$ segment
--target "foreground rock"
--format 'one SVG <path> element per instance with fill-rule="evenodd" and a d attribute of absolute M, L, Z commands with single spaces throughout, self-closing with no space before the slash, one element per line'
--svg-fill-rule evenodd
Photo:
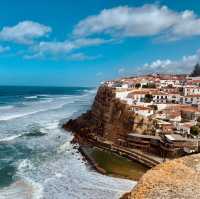
<path fill-rule="evenodd" d="M 194 155 L 181 158 L 161 164 L 148 171 L 141 179 L 130 195 L 123 198 L 136 199 L 170 199 L 174 198 L 179 199 L 200 199 L 200 154 Z"/>

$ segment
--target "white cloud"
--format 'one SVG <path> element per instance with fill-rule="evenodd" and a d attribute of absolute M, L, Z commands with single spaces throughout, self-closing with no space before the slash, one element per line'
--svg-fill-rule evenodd
<path fill-rule="evenodd" d="M 193 71 L 194 65 L 198 62 L 200 62 L 200 50 L 198 50 L 195 54 L 187 56 L 183 56 L 181 59 L 177 60 L 169 60 L 171 59 L 161 60 L 159 59 L 150 63 L 146 63 L 144 66 L 137 68 L 136 72 L 139 73 L 145 74 L 150 73 L 191 73 L 192 69 Z"/>
<path fill-rule="evenodd" d="M 111 35 L 112 37 L 118 36 L 122 37 L 131 36 L 150 36 L 162 34 L 165 34 L 174 38 L 172 39 L 177 39 L 183 37 L 193 36 L 196 35 L 200 35 L 200 19 L 195 15 L 193 11 L 187 10 L 181 12 L 177 12 L 172 10 L 165 6 L 161 6 L 153 4 L 151 5 L 145 5 L 141 7 L 134 7 L 122 6 L 109 9 L 102 10 L 98 15 L 90 16 L 84 19 L 77 24 L 74 29 L 73 34 L 78 37 L 87 36 L 101 33 Z"/>
<path fill-rule="evenodd" d="M 83 39 L 79 39 L 68 41 L 68 40 L 61 42 L 53 41 L 45 42 L 41 42 L 32 47 L 31 50 L 32 53 L 33 54 L 24 56 L 24 58 L 29 59 L 34 58 L 38 58 L 50 55 L 55 57 L 60 56 L 64 56 L 64 57 L 73 51 L 84 47 L 93 46 L 97 46 L 110 41 L 108 39 L 108 41 L 103 39 L 95 38 L 81 38 Z M 77 60 L 90 59 L 95 58 L 93 57 L 87 56 L 82 53 L 76 53 L 72 55 L 71 54 L 71 59 Z"/>
<path fill-rule="evenodd" d="M 118 70 L 118 74 L 121 75 L 125 73 L 125 68 L 119 68 Z"/>
<path fill-rule="evenodd" d="M 180 17 L 181 17 L 180 21 L 173 27 L 172 32 L 173 35 L 181 36 L 182 37 L 187 36 L 200 35 L 200 18 L 199 18 L 195 15 L 193 11 L 191 11 L 187 10 L 183 12 Z"/>
<path fill-rule="evenodd" d="M 41 53 L 50 53 L 55 54 L 63 52 L 66 53 L 74 49 L 75 47 L 75 45 L 71 42 L 66 41 L 62 42 L 58 42 L 50 41 L 48 42 L 41 42 L 33 47 L 33 51 L 35 51 Z"/>
<path fill-rule="evenodd" d="M 18 43 L 26 44 L 30 44 L 33 43 L 34 39 L 36 39 L 45 36 L 52 31 L 50 27 L 46 26 L 36 22 L 30 21 L 22 21 L 24 22 L 20 22 L 16 25 L 11 27 L 4 27 L 0 32 L 0 39 L 6 41 L 12 41 Z"/>
<path fill-rule="evenodd" d="M 97 59 L 101 57 L 101 55 L 94 56 L 90 56 L 83 53 L 73 53 L 75 54 L 70 54 L 72 55 L 68 56 L 68 59 L 76 61 L 80 61 L 93 60 Z"/>
<path fill-rule="evenodd" d="M 2 53 L 6 52 L 10 50 L 10 47 L 8 46 L 1 46 L 0 44 L 0 53 Z"/>

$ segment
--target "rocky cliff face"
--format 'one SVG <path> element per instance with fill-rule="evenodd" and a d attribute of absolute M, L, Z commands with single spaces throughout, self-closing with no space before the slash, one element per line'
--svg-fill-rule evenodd
<path fill-rule="evenodd" d="M 126 135 L 131 132 L 135 132 L 143 134 L 153 134 L 152 129 L 153 122 L 151 120 L 135 114 L 131 111 L 129 106 L 121 101 L 115 97 L 115 92 L 113 89 L 106 86 L 101 86 L 98 90 L 93 104 L 90 111 L 82 115 L 78 118 L 74 120 L 70 120 L 67 124 L 63 125 L 66 129 L 71 130 L 80 134 L 84 136 L 90 135 L 103 137 L 106 140 L 112 141 L 116 142 L 118 138 Z"/>
<path fill-rule="evenodd" d="M 198 153 L 197 155 L 193 155 L 178 159 L 173 160 L 159 165 L 150 170 L 145 174 L 143 176 L 137 185 L 129 196 L 124 197 L 124 199 L 162 199 L 160 198 L 166 199 L 170 199 L 174 198 L 179 199 L 200 199 L 200 156 Z"/>

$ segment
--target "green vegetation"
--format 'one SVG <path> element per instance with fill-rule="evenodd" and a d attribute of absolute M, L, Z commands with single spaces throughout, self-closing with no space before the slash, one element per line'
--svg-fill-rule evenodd
<path fill-rule="evenodd" d="M 197 120 L 197 122 L 200 122 L 200 117 L 198 117 Z"/>
<path fill-rule="evenodd" d="M 158 109 L 158 106 L 156 105 L 151 105 L 148 107 L 150 107 L 155 111 L 159 110 Z"/>
<path fill-rule="evenodd" d="M 153 96 L 150 94 L 146 94 L 144 100 L 144 102 L 149 103 L 153 100 Z"/>
<path fill-rule="evenodd" d="M 190 128 L 190 133 L 194 136 L 198 136 L 200 134 L 200 130 L 199 126 L 195 125 Z"/>
<path fill-rule="evenodd" d="M 140 88 L 141 86 L 141 84 L 140 83 L 136 83 L 135 86 L 135 88 Z"/>
<path fill-rule="evenodd" d="M 153 83 L 149 83 L 147 84 L 142 86 L 142 88 L 156 88 L 156 85 Z"/>
<path fill-rule="evenodd" d="M 193 77 L 195 77 L 200 76 L 200 65 L 198 62 L 194 67 L 194 69 L 190 76 Z"/>

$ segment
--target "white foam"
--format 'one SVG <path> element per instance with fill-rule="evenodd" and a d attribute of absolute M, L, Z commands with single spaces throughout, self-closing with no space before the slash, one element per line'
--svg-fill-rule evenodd
<path fill-rule="evenodd" d="M 6 106 L 0 106 L 0 110 L 12 109 L 14 106 L 10 105 Z"/>
<path fill-rule="evenodd" d="M 20 134 L 16 135 L 10 136 L 0 139 L 0 142 L 6 142 L 11 141 L 23 135 L 24 134 Z"/>
<path fill-rule="evenodd" d="M 33 111 L 25 113 L 21 113 L 9 115 L 4 115 L 0 116 L 0 121 L 5 121 L 13 119 L 22 117 L 33 114 L 37 113 L 41 111 L 42 111 L 44 110 L 40 110 L 36 111 Z"/>
<path fill-rule="evenodd" d="M 62 145 L 59 147 L 57 151 L 59 152 L 57 153 L 61 153 L 69 150 L 72 150 L 72 146 L 69 141 L 67 142 L 66 142 Z"/>
<path fill-rule="evenodd" d="M 53 103 L 48 103 L 32 102 L 28 108 L 21 108 L 10 111 L 9 114 L 23 114 L 23 112 L 27 115 L 34 111 L 35 113 L 40 112 L 42 108 L 46 112 L 37 114 L 17 120 L 10 121 L 11 126 L 17 122 L 17 128 L 21 125 L 28 125 L 34 123 L 39 123 L 40 132 L 48 131 L 47 135 L 37 139 L 33 139 L 29 137 L 22 142 L 32 149 L 38 149 L 38 153 L 41 146 L 44 157 L 49 157 L 41 160 L 39 156 L 30 160 L 26 159 L 22 160 L 19 163 L 17 175 L 20 179 L 20 183 L 14 183 L 3 190 L 0 189 L 0 199 L 56 199 L 54 198 L 63 199 L 84 199 L 93 198 L 97 199 L 108 198 L 117 199 L 125 192 L 131 190 L 136 183 L 128 180 L 124 180 L 110 177 L 92 171 L 83 163 L 81 154 L 76 151 L 70 143 L 71 139 L 73 138 L 71 134 L 66 133 L 59 129 L 59 120 L 61 119 L 70 117 L 74 112 L 80 112 L 79 107 L 89 102 L 91 94 L 89 93 L 84 95 L 63 98 L 57 97 L 53 98 Z M 55 111 L 47 111 L 61 107 L 68 104 L 70 105 Z M 4 115 L 3 110 L 0 114 L 0 118 L 8 115 Z M 74 100 L 78 100 L 77 103 L 72 104 Z M 59 135 L 61 139 L 56 139 Z M 24 129 L 21 132 L 25 134 Z M 19 109 L 23 110 L 20 113 Z M 53 148 L 53 153 L 50 152 Z"/>
<path fill-rule="evenodd" d="M 30 160 L 26 159 L 25 159 L 21 161 L 18 167 L 18 171 L 20 172 L 24 170 L 25 169 L 32 169 L 33 167 L 33 166 Z"/>
<path fill-rule="evenodd" d="M 20 180 L 19 180 L 15 182 L 8 187 L 1 189 L 0 190 L 0 199 L 42 199 L 43 197 L 43 187 L 39 184 L 27 178 L 28 179 Z"/>
<path fill-rule="evenodd" d="M 36 96 L 31 96 L 23 97 L 26 99 L 37 99 L 38 98 L 37 94 Z"/>
<path fill-rule="evenodd" d="M 63 175 L 60 173 L 55 173 L 55 175 L 57 178 L 61 178 Z"/>
<path fill-rule="evenodd" d="M 38 110 L 33 110 L 35 111 L 31 110 L 32 111 L 28 110 L 26 111 L 28 112 L 21 112 L 24 110 L 20 109 L 17 113 L 17 110 L 16 113 L 12 113 L 15 111 L 13 110 L 4 114 L 1 114 L 0 119 L 0 121 L 5 121 L 13 119 L 22 117 L 38 113 L 39 112 L 47 111 L 49 110 L 53 110 L 61 108 L 66 104 L 68 103 L 63 102 L 59 104 L 52 104 L 55 106 L 48 106 L 48 102 L 46 101 L 43 103 L 47 103 L 46 108 L 38 108 Z M 38 103 L 37 101 L 36 105 Z M 32 108 L 34 108 L 33 106 Z"/>
<path fill-rule="evenodd" d="M 54 129 L 58 128 L 59 122 L 57 121 L 56 121 L 46 124 L 45 129 L 51 130 Z"/>
<path fill-rule="evenodd" d="M 32 186 L 32 188 L 33 190 L 31 199 L 43 199 L 43 189 L 42 185 L 36 182 L 35 182 L 32 180 L 28 178 L 25 178 L 24 181 L 31 186 Z"/>

